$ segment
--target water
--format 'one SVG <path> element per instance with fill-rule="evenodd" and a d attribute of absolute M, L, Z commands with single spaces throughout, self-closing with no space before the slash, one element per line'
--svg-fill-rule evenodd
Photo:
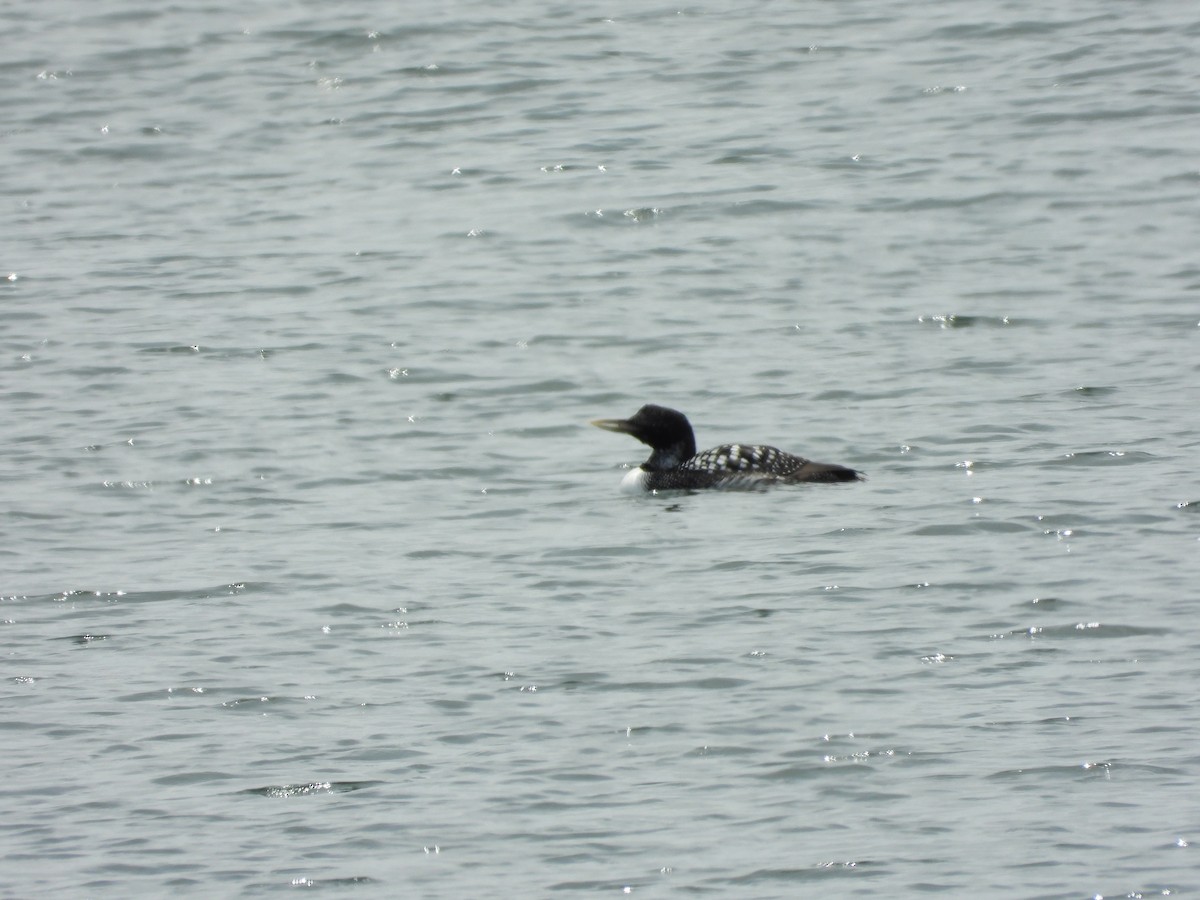
<path fill-rule="evenodd" d="M 1197 18 L 1185 3 L 1132 7 L 1107 0 L 1040 12 L 988 4 L 900 8 L 893 3 L 636 6 L 455 5 L 411 14 L 388 4 L 143 9 L 48 2 L 8 9 L 3 75 L 0 379 L 5 435 L 0 552 L 5 777 L 0 832 L 5 896 L 265 896 L 311 887 L 364 896 L 1135 896 L 1195 894 L 1200 718 L 1196 708 L 1198 307 L 1195 250 Z M 644 401 L 674 405 L 693 417 L 700 445 L 755 440 L 868 471 L 869 482 L 758 494 L 625 498 L 615 488 L 643 448 L 585 422 L 630 414 Z"/>

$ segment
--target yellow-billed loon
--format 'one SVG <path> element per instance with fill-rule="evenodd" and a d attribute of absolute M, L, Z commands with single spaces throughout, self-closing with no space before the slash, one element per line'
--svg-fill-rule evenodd
<path fill-rule="evenodd" d="M 793 484 L 809 482 L 845 482 L 863 480 L 862 473 L 845 466 L 815 462 L 770 446 L 735 444 L 725 444 L 697 454 L 693 429 L 685 415 L 673 409 L 647 404 L 629 419 L 603 419 L 591 421 L 591 425 L 607 430 L 631 435 L 652 448 L 651 458 L 627 474 L 622 482 L 622 489 L 637 491 L 716 489 L 754 489 L 776 484 Z"/>

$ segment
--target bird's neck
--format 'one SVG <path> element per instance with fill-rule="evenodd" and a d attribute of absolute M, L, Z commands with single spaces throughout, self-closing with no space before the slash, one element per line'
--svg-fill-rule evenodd
<path fill-rule="evenodd" d="M 695 441 L 691 440 L 682 440 L 667 447 L 656 447 L 647 462 L 642 464 L 642 468 L 651 471 L 663 471 L 676 468 L 685 461 L 695 455 Z"/>

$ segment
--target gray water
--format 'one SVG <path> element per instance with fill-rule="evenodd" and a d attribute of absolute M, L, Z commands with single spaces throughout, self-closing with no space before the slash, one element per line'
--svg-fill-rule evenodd
<path fill-rule="evenodd" d="M 138 6 L 55 2 L 4 5 L 0 247 L 0 637 L 2 641 L 0 891 L 5 896 L 274 896 L 311 888 L 332 896 L 1094 897 L 1200 894 L 1199 588 L 1200 310 L 1196 231 L 1200 162 L 1200 17 L 1192 3 L 951 4 L 803 3 L 611 5 L 314 3 Z M 621 496 L 622 467 L 645 458 L 634 440 L 587 427 L 589 418 L 629 416 L 645 401 L 675 406 L 693 418 L 700 445 L 757 441 L 867 471 L 869 482 L 748 494 Z"/>

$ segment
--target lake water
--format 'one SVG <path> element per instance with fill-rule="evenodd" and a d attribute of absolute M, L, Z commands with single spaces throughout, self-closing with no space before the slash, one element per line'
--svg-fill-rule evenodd
<path fill-rule="evenodd" d="M 1 681 L 0 896 L 275 896 L 313 888 L 331 896 L 1130 897 L 1200 894 L 1200 661 L 1200 484 L 1200 267 L 1196 254 L 1200 23 L 1192 4 L 1088 2 L 1037 10 L 1019 4 L 769 3 L 672 6 L 467 3 L 427 9 L 379 2 L 137 6 L 54 1 L 6 6 L 0 165 Z M 757 441 L 867 471 L 868 482 L 745 494 L 620 495 L 617 484 L 645 448 L 586 422 L 629 415 L 649 401 L 686 411 L 701 445 Z"/>

